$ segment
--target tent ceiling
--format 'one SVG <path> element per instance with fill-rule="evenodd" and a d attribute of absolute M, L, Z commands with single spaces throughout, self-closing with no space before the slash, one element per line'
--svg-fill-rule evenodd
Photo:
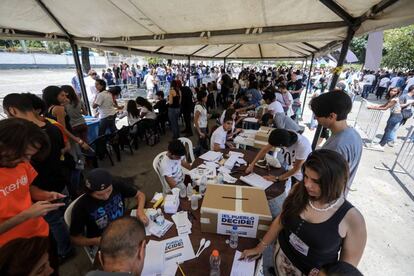
<path fill-rule="evenodd" d="M 225 1 L 221 0 L 165 0 L 156 2 L 143 0 L 18 0 L 1 0 L 0 5 L 0 37 L 34 39 L 72 39 L 78 44 L 87 46 L 170 56 L 193 56 L 199 58 L 303 58 L 327 49 L 338 44 L 345 39 L 348 27 L 353 24 L 357 36 L 374 30 L 385 29 L 414 23 L 414 0 L 312 0 L 262 0 L 258 1 L 244 0 Z"/>

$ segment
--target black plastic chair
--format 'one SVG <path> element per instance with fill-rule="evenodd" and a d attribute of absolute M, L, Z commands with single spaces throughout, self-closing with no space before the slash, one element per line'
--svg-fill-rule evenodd
<path fill-rule="evenodd" d="M 110 140 L 113 136 L 113 134 L 105 134 L 107 135 L 102 135 L 98 137 L 90 143 L 90 147 L 93 148 L 94 152 L 90 152 L 84 154 L 87 159 L 92 159 L 92 160 L 94 167 L 98 167 L 98 160 L 103 160 L 107 155 L 113 167 L 114 165 L 113 159 L 112 159 L 110 150 L 108 149 Z"/>

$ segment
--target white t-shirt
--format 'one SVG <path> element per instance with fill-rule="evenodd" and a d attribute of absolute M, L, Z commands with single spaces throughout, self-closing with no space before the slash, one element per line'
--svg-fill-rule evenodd
<path fill-rule="evenodd" d="M 379 87 L 384 87 L 386 88 L 388 84 L 390 81 L 391 80 L 387 77 L 384 77 L 380 80 Z"/>
<path fill-rule="evenodd" d="M 154 87 L 154 76 L 149 73 L 145 76 L 144 80 L 146 85 L 147 90 L 152 90 Z"/>
<path fill-rule="evenodd" d="M 372 85 L 375 79 L 375 75 L 371 74 L 366 75 L 364 76 L 363 81 L 366 83 L 364 84 L 371 85 Z"/>
<path fill-rule="evenodd" d="M 97 89 L 96 89 L 95 85 L 96 81 L 91 77 L 89 76 L 85 78 L 84 77 L 84 81 L 87 94 L 89 102 L 92 106 L 92 104 L 95 100 L 96 96 L 98 93 Z"/>
<path fill-rule="evenodd" d="M 194 114 L 198 111 L 200 114 L 198 121 L 198 124 L 200 128 L 206 128 L 207 126 L 207 109 L 201 105 L 200 104 L 196 104 L 194 108 Z"/>
<path fill-rule="evenodd" d="M 273 114 L 280 113 L 284 113 L 284 110 L 281 104 L 281 103 L 276 100 L 275 101 L 268 105 L 268 110 Z"/>
<path fill-rule="evenodd" d="M 211 150 L 214 150 L 214 144 L 219 144 L 221 149 L 225 149 L 225 145 L 227 138 L 227 133 L 224 129 L 223 126 L 220 126 L 214 131 L 211 137 L 210 146 Z"/>
<path fill-rule="evenodd" d="M 111 93 L 107 91 L 104 91 L 97 94 L 95 102 L 99 107 L 99 117 L 102 119 L 116 114 L 116 109 L 115 111 L 114 105 L 113 98 Z"/>
<path fill-rule="evenodd" d="M 164 155 L 166 156 L 162 159 L 160 166 L 160 172 L 163 177 L 167 176 L 168 177 L 172 177 L 178 185 L 179 184 L 184 182 L 184 177 L 181 166 L 181 161 L 185 158 L 184 156 L 179 160 L 173 160 L 168 157 L 168 155 Z"/>
<path fill-rule="evenodd" d="M 291 116 L 294 114 L 292 109 L 293 99 L 292 95 L 288 92 L 284 94 L 280 93 L 275 93 L 276 95 L 276 100 L 281 103 L 282 107 L 287 105 L 289 100 L 290 103 L 287 109 L 286 114 L 286 115 L 290 117 Z M 286 97 L 286 101 L 285 99 Z"/>
<path fill-rule="evenodd" d="M 298 138 L 297 142 L 291 146 L 287 148 L 283 147 L 281 149 L 281 153 L 283 157 L 284 162 L 288 167 L 290 170 L 293 166 L 295 161 L 298 160 L 306 160 L 308 156 L 312 151 L 311 145 L 308 139 L 305 137 L 299 134 L 297 134 Z M 293 175 L 297 180 L 302 181 L 303 177 L 301 170 L 300 170 Z"/>

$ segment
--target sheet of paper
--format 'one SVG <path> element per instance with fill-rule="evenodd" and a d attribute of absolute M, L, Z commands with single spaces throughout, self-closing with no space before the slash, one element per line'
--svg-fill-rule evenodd
<path fill-rule="evenodd" d="M 236 212 L 220 210 L 217 216 L 217 234 L 230 235 L 232 230 L 233 226 L 237 226 L 237 232 L 239 236 L 256 238 L 259 219 L 259 216 L 254 214 L 244 214 L 240 212 Z"/>
<path fill-rule="evenodd" d="M 253 173 L 249 174 L 250 175 L 240 177 L 240 180 L 252 186 L 264 189 L 266 189 L 271 185 L 274 183 L 265 179 L 261 176 L 257 174 Z"/>
<path fill-rule="evenodd" d="M 241 252 L 236 250 L 232 266 L 232 268 L 230 276 L 254 276 L 255 262 L 256 261 L 239 260 L 240 256 L 241 256 Z"/>
<path fill-rule="evenodd" d="M 157 254 L 155 258 L 160 259 L 162 259 L 163 264 L 162 268 L 161 266 L 162 272 L 160 273 L 144 273 L 144 269 L 141 275 L 142 276 L 175 276 L 177 271 L 178 267 L 177 263 L 172 262 L 166 263 L 165 260 L 165 253 L 161 253 L 163 257 L 164 258 L 160 258 L 160 252 L 163 252 L 164 246 L 165 246 L 163 241 L 157 241 L 151 240 L 147 243 L 146 250 L 146 256 L 145 261 L 146 263 L 147 259 L 147 253 L 148 247 L 155 247 L 159 244 L 159 248 L 157 248 Z M 144 264 L 144 268 L 145 268 L 145 263 Z"/>
<path fill-rule="evenodd" d="M 150 233 L 158 237 L 159 238 L 165 235 L 166 232 L 170 229 L 173 224 L 172 222 L 166 219 L 163 225 L 161 226 L 152 221 L 149 222 L 149 229 Z"/>
<path fill-rule="evenodd" d="M 205 153 L 198 158 L 200 158 L 207 161 L 217 161 L 222 157 L 222 153 L 221 152 L 209 151 Z"/>
<path fill-rule="evenodd" d="M 227 153 L 231 156 L 233 155 L 243 158 L 244 156 L 244 154 L 240 152 L 230 151 Z"/>
<path fill-rule="evenodd" d="M 160 274 L 163 272 L 165 265 L 165 260 L 164 256 L 165 254 L 163 248 L 163 243 L 151 241 L 147 244 L 145 251 L 144 267 L 143 268 L 142 275 L 146 276 L 147 275 L 155 275 Z"/>
<path fill-rule="evenodd" d="M 168 239 L 163 241 L 165 250 L 165 259 L 167 264 L 171 263 L 179 263 L 195 258 L 194 250 L 191 243 L 190 239 L 188 235 L 182 235 L 184 236 L 179 236 Z"/>

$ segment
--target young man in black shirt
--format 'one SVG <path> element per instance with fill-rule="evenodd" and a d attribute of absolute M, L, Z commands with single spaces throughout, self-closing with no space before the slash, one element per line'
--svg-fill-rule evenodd
<path fill-rule="evenodd" d="M 51 192 L 62 193 L 68 183 L 68 179 L 64 176 L 63 169 L 62 156 L 64 147 L 63 136 L 59 129 L 46 120 L 42 122 L 35 113 L 32 103 L 28 95 L 13 93 L 6 96 L 3 101 L 3 108 L 8 116 L 18 118 L 25 119 L 34 123 L 44 130 L 50 140 L 50 151 L 47 157 L 41 161 L 32 159 L 31 164 L 39 175 L 33 180 L 33 185 L 43 190 Z M 63 210 L 59 209 L 50 212 L 44 216 L 45 220 L 49 223 L 51 233 L 57 244 L 58 252 L 59 257 L 63 260 L 73 255 L 74 251 L 70 241 L 69 233 L 63 218 Z"/>
<path fill-rule="evenodd" d="M 121 180 L 114 179 L 110 173 L 104 169 L 98 168 L 92 170 L 87 177 L 85 185 L 87 189 L 86 194 L 80 197 L 73 208 L 71 216 L 70 232 L 73 243 L 80 246 L 90 246 L 99 245 L 102 233 L 109 224 L 116 219 L 124 216 L 126 210 L 124 202 L 125 198 L 136 198 L 137 202 L 137 218 L 141 220 L 145 225 L 149 222 L 144 212 L 145 194 L 139 191 L 130 184 L 130 185 Z"/>
<path fill-rule="evenodd" d="M 297 79 L 297 74 L 292 72 L 291 76 L 291 80 L 287 83 L 287 88 L 291 94 L 293 99 L 293 104 L 292 106 L 294 114 L 291 118 L 297 121 L 297 114 L 299 114 L 301 107 L 300 97 L 301 93 L 303 90 L 303 85 L 301 80 Z"/>

